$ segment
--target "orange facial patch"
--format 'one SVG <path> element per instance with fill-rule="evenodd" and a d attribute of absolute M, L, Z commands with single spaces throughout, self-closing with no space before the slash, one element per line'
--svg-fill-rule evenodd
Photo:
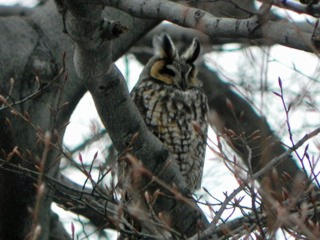
<path fill-rule="evenodd" d="M 150 73 L 150 75 L 154 78 L 163 82 L 169 85 L 173 84 L 173 82 L 172 77 L 167 74 L 160 73 L 160 70 L 165 66 L 166 62 L 163 60 L 158 60 L 160 61 L 156 61 L 151 68 Z"/>

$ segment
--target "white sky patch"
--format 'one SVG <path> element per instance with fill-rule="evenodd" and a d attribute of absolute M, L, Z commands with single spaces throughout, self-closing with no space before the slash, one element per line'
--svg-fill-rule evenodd
<path fill-rule="evenodd" d="M 72 115 L 70 121 L 70 123 L 67 128 L 64 139 L 64 143 L 69 147 L 75 147 L 81 143 L 90 136 L 92 135 L 92 130 L 93 124 L 97 124 L 100 129 L 103 125 L 96 110 L 93 100 L 90 93 L 86 93 L 79 103 Z M 130 56 L 128 62 L 129 66 L 129 81 L 128 88 L 131 90 L 135 84 L 140 74 L 142 67 L 138 62 L 134 61 L 134 57 Z M 126 62 L 124 58 L 122 58 L 116 62 L 116 64 L 124 76 L 126 75 Z M 81 131 L 78 130 L 81 129 Z"/>
<path fill-rule="evenodd" d="M 38 1 L 36 0 L 0 0 L 0 4 L 5 5 L 17 5 L 15 4 L 23 5 L 29 7 L 31 7 L 35 5 Z"/>

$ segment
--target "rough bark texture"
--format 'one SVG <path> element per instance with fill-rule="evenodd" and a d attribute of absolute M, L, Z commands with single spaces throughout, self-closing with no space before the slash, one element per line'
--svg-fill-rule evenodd
<path fill-rule="evenodd" d="M 76 79 L 72 62 L 72 47 L 71 42 L 61 31 L 61 21 L 58 14 L 54 9 L 53 3 L 37 9 L 33 14 L 26 18 L 14 17 L 0 19 L 1 32 L 5 33 L 0 35 L 1 69 L 1 95 L 8 98 L 8 103 L 18 101 L 28 96 L 38 90 L 42 92 L 21 104 L 15 105 L 1 112 L 2 124 L 1 141 L 1 147 L 5 146 L 1 157 L 7 159 L 15 146 L 21 154 L 13 154 L 11 162 L 33 169 L 41 162 L 44 149 L 44 141 L 45 132 L 50 132 L 52 144 L 60 144 L 64 131 L 63 126 L 70 116 L 75 106 L 85 91 L 84 87 L 76 81 L 71 85 L 71 81 Z M 0 219 L 0 239 L 24 239 L 31 230 L 32 219 L 37 219 L 37 223 L 41 223 L 42 228 L 41 235 L 43 239 L 47 239 L 49 235 L 50 210 L 51 198 L 45 197 L 40 200 L 38 216 L 34 216 L 27 208 L 33 208 L 37 192 L 37 188 L 34 181 L 27 177 L 7 171 L 1 170 L 0 175 L 1 202 Z M 44 168 L 45 173 L 52 176 L 57 172 L 59 164 L 58 158 L 60 154 L 54 146 L 50 146 Z M 63 53 L 66 53 L 66 67 L 71 80 L 64 85 L 64 91 L 60 90 L 64 77 L 57 77 L 62 67 Z M 68 101 L 68 107 L 62 109 L 60 105 Z M 20 114 L 12 114 L 13 110 Z"/>

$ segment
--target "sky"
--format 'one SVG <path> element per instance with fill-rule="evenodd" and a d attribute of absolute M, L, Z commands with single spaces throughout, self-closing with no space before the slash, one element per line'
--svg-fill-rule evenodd
<path fill-rule="evenodd" d="M 250 80 L 254 76 L 259 76 L 260 83 L 267 82 L 270 89 L 275 92 L 279 92 L 278 79 L 281 78 L 284 88 L 285 98 L 288 102 L 293 101 L 303 88 L 307 96 L 309 90 L 313 90 L 320 89 L 318 82 L 311 79 L 319 79 L 319 59 L 314 55 L 301 51 L 279 46 L 275 46 L 270 49 L 266 48 L 261 49 L 256 47 L 244 50 L 240 50 L 238 44 L 229 44 L 224 47 L 224 52 L 216 52 L 205 56 L 208 65 L 223 72 L 222 78 L 232 83 L 237 87 L 234 88 L 246 97 L 254 99 L 254 104 L 258 112 L 263 113 L 269 123 L 276 133 L 283 137 L 282 139 L 285 143 L 290 144 L 288 136 L 288 132 L 285 123 L 285 116 L 282 105 L 279 98 L 271 94 L 267 96 L 263 95 L 259 92 L 252 90 L 250 95 L 245 91 L 246 87 L 252 87 Z M 64 143 L 68 148 L 73 148 L 92 135 L 92 131 L 102 128 L 102 126 L 90 95 L 86 94 L 79 104 L 72 116 L 64 138 Z M 238 187 L 238 183 L 225 166 L 224 162 L 220 159 L 209 149 L 207 149 L 204 176 L 202 186 L 208 189 L 212 195 L 221 200 L 224 200 L 224 193 L 231 193 L 234 189 Z M 294 109 L 290 114 L 290 118 L 293 122 L 294 139 L 298 140 L 307 132 L 313 130 L 317 122 L 320 118 L 319 110 L 308 108 L 306 103 L 305 107 Z M 133 59 L 135 58 L 129 55 L 127 59 L 122 58 L 116 62 L 117 65 L 124 75 L 129 72 L 129 90 L 133 87 L 143 67 Z M 103 147 L 103 142 L 99 142 L 94 146 L 81 152 L 85 159 L 91 159 L 94 153 L 98 151 L 98 158 L 103 162 L 103 157 L 101 151 Z M 62 214 L 62 219 L 66 222 L 67 230 L 71 231 L 70 223 L 73 221 L 70 215 L 54 205 L 53 209 Z M 67 175 L 72 179 L 80 183 L 84 182 L 86 178 L 81 174 L 73 172 Z M 315 147 L 316 141 L 320 142 L 320 138 L 318 137 L 309 143 L 317 156 L 318 152 Z M 203 195 L 203 199 L 210 199 L 204 190 L 198 190 L 198 196 Z M 213 130 L 211 128 L 209 134 L 214 146 L 216 136 Z M 0 0 L 0 3 L 11 4 L 15 4 L 19 2 L 15 0 Z M 290 16 L 295 18 L 304 19 L 305 15 L 297 15 L 291 14 Z M 32 5 L 35 1 L 31 0 L 27 0 L 22 3 L 28 5 Z M 319 103 L 320 101 L 320 95 L 312 97 Z M 307 101 L 304 95 L 301 101 Z M 75 227 L 81 229 L 81 226 L 77 225 Z M 245 201 L 249 202 L 248 197 Z M 302 129 L 306 131 L 299 131 Z"/>
<path fill-rule="evenodd" d="M 26 6 L 30 6 L 30 7 L 35 5 L 38 1 L 34 0 L 0 0 L 0 4 L 7 5 L 11 5 L 20 4 Z"/>
<path fill-rule="evenodd" d="M 306 77 L 296 73 L 292 68 L 299 69 L 307 76 L 313 76 L 318 68 L 319 61 L 314 55 L 280 46 L 274 46 L 268 53 L 269 58 L 268 63 L 268 72 L 266 77 L 270 88 L 275 92 L 279 92 L 278 80 L 279 76 L 283 82 L 285 97 L 289 103 L 296 94 L 287 93 L 286 89 L 298 93 L 305 84 L 311 88 L 320 88 L 315 83 Z M 227 51 L 223 53 L 215 53 L 206 56 L 207 63 L 219 69 L 223 72 L 225 79 L 231 80 L 235 84 L 239 84 L 240 80 L 236 77 L 243 72 L 243 66 L 248 67 L 243 78 L 249 77 L 258 73 L 263 63 L 259 60 L 259 56 L 263 55 L 265 50 L 258 48 L 252 48 L 249 53 L 245 51 Z M 236 180 L 226 167 L 223 161 L 219 158 L 207 147 L 207 152 L 202 187 L 206 188 L 212 195 L 221 200 L 225 199 L 225 193 L 229 194 L 239 186 Z M 78 107 L 72 116 L 70 125 L 68 126 L 65 138 L 65 144 L 71 147 L 75 142 L 75 138 L 80 144 L 83 138 L 87 138 L 92 133 L 92 121 L 102 127 L 94 107 L 94 103 L 88 93 L 81 101 Z M 280 136 L 284 136 L 282 140 L 288 144 L 290 144 L 285 123 L 285 116 L 280 99 L 275 96 L 261 96 L 257 93 L 255 97 L 255 106 L 261 112 L 271 114 L 265 116 L 272 127 Z M 307 127 L 320 117 L 319 111 L 310 111 L 303 108 L 291 112 L 290 120 L 292 120 L 293 132 L 295 132 L 294 139 L 298 140 L 306 131 L 300 133 L 299 129 L 303 128 L 312 131 L 314 127 Z M 143 66 L 136 62 L 132 56 L 129 56 L 129 66 L 130 72 L 129 89 L 133 87 Z M 125 59 L 121 59 L 116 63 L 124 75 L 126 71 Z M 196 193 L 204 199 L 213 202 L 203 188 Z M 213 130 L 210 128 L 209 133 L 210 138 L 215 144 L 209 143 L 214 149 L 216 142 L 216 136 Z M 90 159 L 99 148 L 87 149 L 87 158 Z M 237 49 L 238 45 L 233 44 L 226 46 L 227 50 Z M 247 197 L 241 202 L 250 206 L 250 198 Z M 248 65 L 248 54 L 252 59 L 254 66 Z M 86 112 L 85 116 L 90 116 L 86 119 L 81 112 Z M 226 211 L 223 216 L 226 217 L 230 212 Z M 244 92 L 242 88 L 237 88 L 240 92 Z M 233 217 L 240 216 L 237 212 Z M 230 152 L 225 144 L 227 152 Z M 238 197 L 246 195 L 242 193 Z M 84 182 L 86 177 L 82 176 Z M 75 178 L 79 180 L 79 175 Z"/>

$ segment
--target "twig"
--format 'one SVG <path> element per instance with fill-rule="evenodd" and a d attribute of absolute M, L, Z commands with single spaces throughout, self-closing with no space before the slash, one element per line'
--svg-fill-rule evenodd
<path fill-rule="evenodd" d="M 288 9 L 300 14 L 307 14 L 315 17 L 319 17 L 320 5 L 318 4 L 302 4 L 297 1 L 293 0 L 272 0 L 272 4 L 278 7 Z M 266 2 L 266 0 L 257 0 L 261 2 Z"/>

